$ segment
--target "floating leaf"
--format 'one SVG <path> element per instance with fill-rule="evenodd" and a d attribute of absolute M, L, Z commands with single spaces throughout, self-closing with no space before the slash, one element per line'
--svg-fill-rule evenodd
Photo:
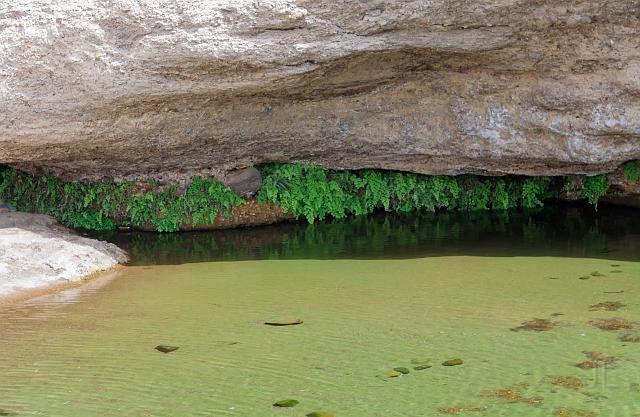
<path fill-rule="evenodd" d="M 303 321 L 299 319 L 295 319 L 291 320 L 280 320 L 270 321 L 264 322 L 265 325 L 274 326 L 290 326 L 303 324 Z"/>
<path fill-rule="evenodd" d="M 286 408 L 293 407 L 299 404 L 299 401 L 298 401 L 294 399 L 284 399 L 286 400 L 281 400 L 274 403 L 273 406 L 276 407 Z"/>
<path fill-rule="evenodd" d="M 179 347 L 164 345 L 159 345 L 155 347 L 155 349 L 163 353 L 170 353 L 175 351 L 179 349 Z"/>

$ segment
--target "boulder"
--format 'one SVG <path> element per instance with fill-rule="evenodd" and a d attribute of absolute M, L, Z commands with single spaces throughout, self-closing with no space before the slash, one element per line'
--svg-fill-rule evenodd
<path fill-rule="evenodd" d="M 223 178 L 229 171 L 266 162 L 304 162 L 337 169 L 380 168 L 432 174 L 458 174 L 462 173 L 547 175 L 608 172 L 631 159 L 640 159 L 640 63 L 637 52 L 640 33 L 640 15 L 637 2 L 626 0 L 431 0 L 384 1 L 252 0 L 183 1 L 83 0 L 0 0 L 0 114 L 0 163 L 31 171 L 42 170 L 70 179 L 139 179 L 180 180 L 196 174 Z"/>

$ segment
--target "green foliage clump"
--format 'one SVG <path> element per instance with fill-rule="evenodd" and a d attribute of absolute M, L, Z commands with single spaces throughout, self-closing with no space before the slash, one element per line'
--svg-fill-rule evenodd
<path fill-rule="evenodd" d="M 640 161 L 630 161 L 624 165 L 624 169 L 623 173 L 625 181 L 627 181 L 633 184 L 640 182 Z"/>
<path fill-rule="evenodd" d="M 605 195 L 609 189 L 610 185 L 611 185 L 607 175 L 601 174 L 602 175 L 590 176 L 584 176 L 570 175 L 566 177 L 566 181 L 563 190 L 571 192 L 576 192 L 579 197 L 587 200 L 592 205 L 597 205 L 599 198 Z"/>
<path fill-rule="evenodd" d="M 184 194 L 178 195 L 176 187 L 171 187 L 158 191 L 141 191 L 131 182 L 98 182 L 92 183 L 70 182 L 66 183 L 55 177 L 45 175 L 35 176 L 4 167 L 0 171 L 0 199 L 14 206 L 21 211 L 28 211 L 51 215 L 67 226 L 95 230 L 113 230 L 118 225 L 146 228 L 151 227 L 160 232 L 170 232 L 179 230 L 182 224 L 195 224 L 214 220 L 220 211 L 228 214 L 231 209 L 245 202 L 231 190 L 215 180 L 195 177 Z"/>
<path fill-rule="evenodd" d="M 579 192 L 580 197 L 587 199 L 588 202 L 593 205 L 597 205 L 599 198 L 605 195 L 610 187 L 610 183 L 607 175 L 601 175 L 584 177 L 583 181 L 583 185 Z"/>
<path fill-rule="evenodd" d="M 404 213 L 416 211 L 462 210 L 469 211 L 506 210 L 517 208 L 529 209 L 542 207 L 545 200 L 556 197 L 563 180 L 546 177 L 483 177 L 471 175 L 451 176 L 435 176 L 379 170 L 337 171 L 302 164 L 269 164 L 261 167 L 264 185 L 257 195 L 257 202 L 274 204 L 299 218 L 306 218 L 310 223 L 330 217 L 340 219 L 350 215 L 365 215 L 377 210 Z M 64 182 L 52 176 L 35 176 L 0 166 L 0 199 L 22 210 L 52 215 L 68 226 L 96 230 L 113 230 L 119 225 L 168 232 L 180 230 L 182 226 L 213 222 L 219 213 L 227 214 L 244 201 L 231 190 L 213 179 L 194 177 L 185 192 L 179 193 L 175 187 L 159 188 L 157 183 L 148 183 L 149 187 L 140 187 L 131 182 Z M 564 179 L 564 191 L 571 191 L 593 204 L 608 191 L 609 182 L 605 174 L 593 177 L 571 176 Z"/>
<path fill-rule="evenodd" d="M 494 178 L 465 175 L 457 177 L 449 176 L 432 176 L 379 170 L 333 171 L 307 165 L 285 164 L 270 164 L 262 168 L 264 184 L 257 197 L 259 202 L 276 204 L 285 211 L 306 219 L 310 222 L 330 216 L 339 219 L 351 214 L 356 215 L 368 214 L 377 209 L 396 212 L 407 212 L 423 210 L 432 212 L 441 209 L 486 210 L 492 209 L 505 210 L 517 207 L 533 208 L 542 206 L 544 200 L 552 196 L 549 185 L 551 180 L 545 177 L 537 178 L 503 177 Z"/>

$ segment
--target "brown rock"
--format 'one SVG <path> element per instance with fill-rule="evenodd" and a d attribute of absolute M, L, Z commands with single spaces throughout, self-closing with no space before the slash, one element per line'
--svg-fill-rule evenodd
<path fill-rule="evenodd" d="M 249 167 L 243 169 L 235 170 L 227 174 L 224 179 L 224 184 L 243 197 L 248 197 L 254 195 L 262 186 L 262 179 L 260 171 L 253 167 Z"/>

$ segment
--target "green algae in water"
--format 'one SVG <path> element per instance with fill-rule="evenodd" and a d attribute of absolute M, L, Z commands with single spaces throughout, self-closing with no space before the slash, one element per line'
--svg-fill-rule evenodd
<path fill-rule="evenodd" d="M 153 417 L 198 416 L 249 416 L 280 417 L 297 409 L 300 416 L 314 410 L 327 410 L 336 416 L 384 416 L 439 415 L 439 409 L 464 408 L 477 417 L 547 417 L 562 409 L 587 411 L 585 389 L 607 397 L 592 405 L 602 415 L 629 417 L 640 414 L 640 405 L 630 396 L 629 385 L 640 377 L 640 351 L 618 340 L 618 333 L 603 331 L 587 323 L 611 315 L 640 323 L 640 300 L 630 295 L 640 292 L 640 280 L 619 276 L 613 288 L 607 278 L 579 285 L 574 278 L 555 281 L 539 279 L 546 276 L 575 277 L 589 270 L 604 270 L 611 260 L 547 257 L 438 256 L 426 258 L 367 260 L 360 259 L 322 260 L 302 259 L 199 263 L 124 268 L 92 282 L 85 291 L 0 311 L 2 347 L 0 359 L 4 383 L 0 385 L 0 399 L 5 410 L 17 410 L 20 415 Z M 534 317 L 545 317 L 561 309 L 566 326 L 557 326 L 551 332 L 509 331 L 512 326 Z M 439 366 L 383 382 L 373 377 L 372 363 L 388 367 L 407 364 L 418 358 L 409 368 L 433 363 Z M 589 311 L 589 306 L 606 301 L 603 291 L 624 290 L 626 308 L 617 313 Z M 258 318 L 298 316 L 313 324 L 282 331 L 255 323 Z M 580 378 L 588 387 L 576 390 L 549 384 L 549 375 Z M 149 347 L 171 339 L 189 347 L 170 355 L 156 354 Z M 283 391 L 301 403 L 290 411 L 271 406 L 275 399 L 283 398 Z M 640 277 L 640 263 L 620 262 L 630 277 Z M 447 358 L 461 357 L 466 364 L 455 369 L 438 365 Z M 579 370 L 575 364 L 589 360 L 599 367 Z"/>

